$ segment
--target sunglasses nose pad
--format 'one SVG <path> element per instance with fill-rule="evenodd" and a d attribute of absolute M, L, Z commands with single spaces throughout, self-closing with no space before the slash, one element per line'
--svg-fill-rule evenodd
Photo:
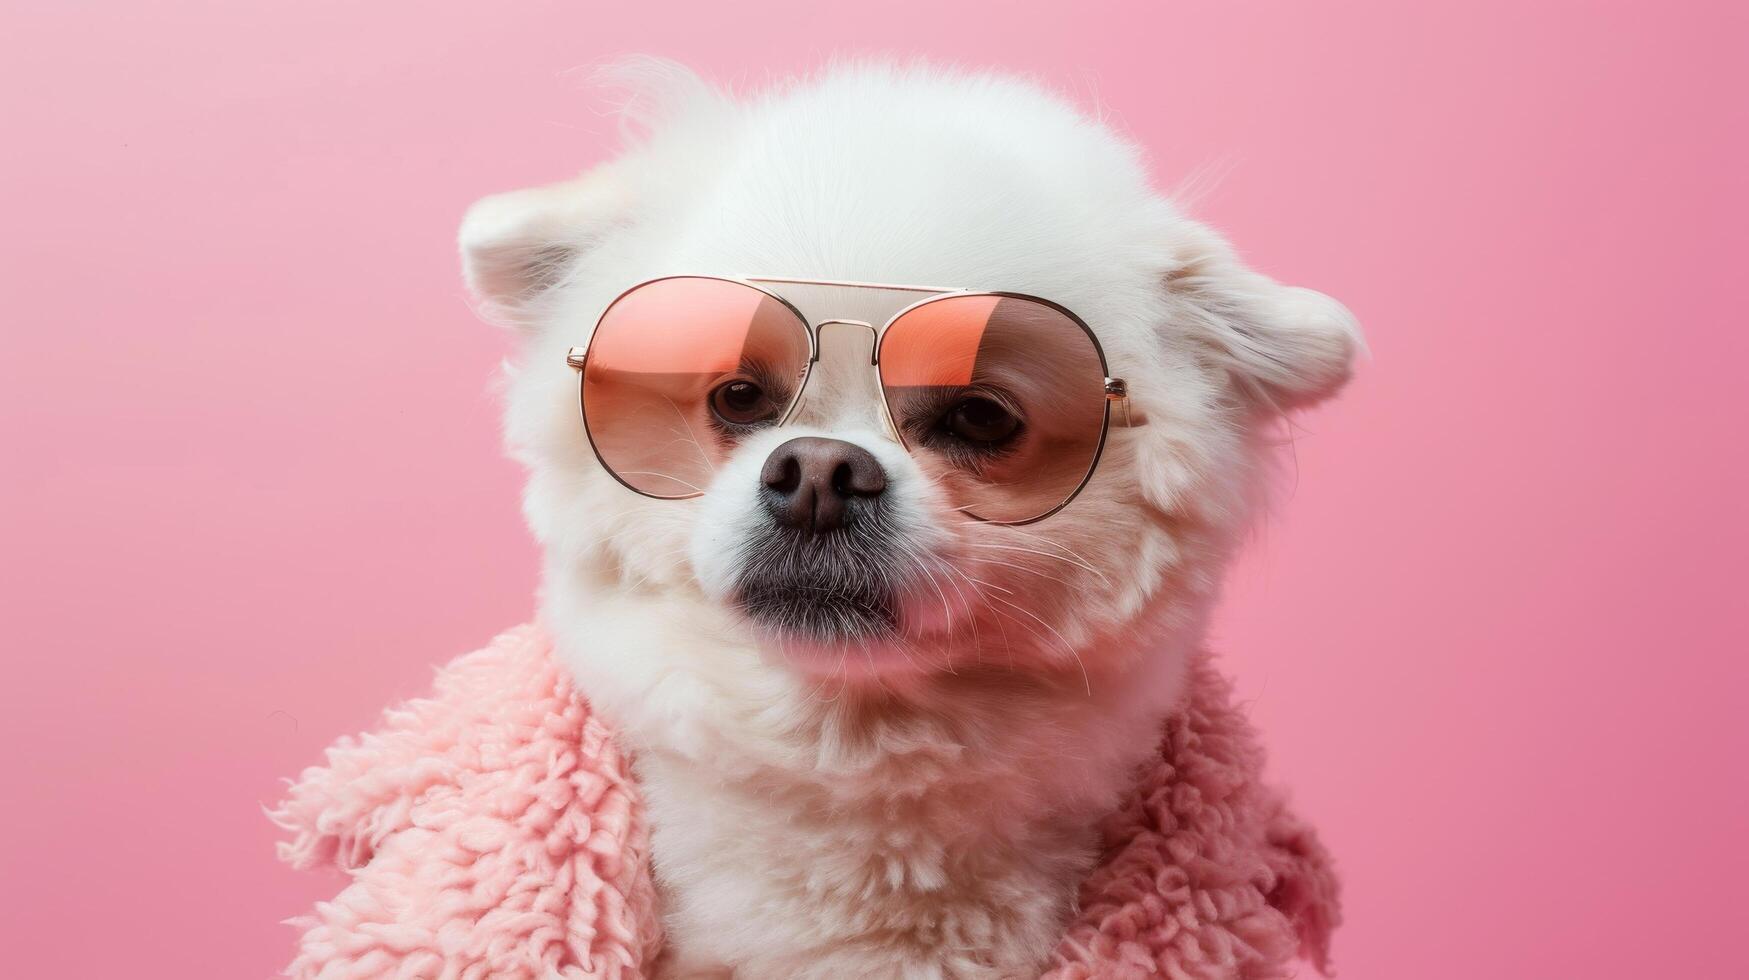
<path fill-rule="evenodd" d="M 847 319 L 829 319 L 820 322 L 816 329 L 820 352 L 820 358 L 823 362 L 829 357 L 838 358 L 861 356 L 863 363 L 874 364 L 876 328 L 866 321 Z"/>
<path fill-rule="evenodd" d="M 832 318 L 816 325 L 817 359 L 791 417 L 794 421 L 819 425 L 849 424 L 868 425 L 878 418 L 888 434 L 896 439 L 886 415 L 878 378 L 874 369 L 876 327 L 864 321 Z"/>

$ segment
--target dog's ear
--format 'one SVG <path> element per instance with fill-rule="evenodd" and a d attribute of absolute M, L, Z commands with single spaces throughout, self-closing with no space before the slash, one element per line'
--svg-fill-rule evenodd
<path fill-rule="evenodd" d="M 1337 393 L 1349 378 L 1355 357 L 1364 347 L 1357 320 L 1340 302 L 1314 290 L 1283 285 L 1246 267 L 1224 239 L 1202 226 L 1193 226 L 1174 245 L 1164 284 L 1192 340 L 1220 368 L 1228 373 L 1237 389 L 1255 407 L 1266 412 L 1284 412 L 1312 405 Z"/>
<path fill-rule="evenodd" d="M 569 275 L 576 263 L 630 208 L 629 194 L 612 163 L 565 182 L 488 196 L 475 203 L 464 215 L 459 234 L 463 271 L 466 284 L 479 301 L 479 314 L 489 321 L 521 326 L 530 324 L 528 313 L 534 301 Z"/>

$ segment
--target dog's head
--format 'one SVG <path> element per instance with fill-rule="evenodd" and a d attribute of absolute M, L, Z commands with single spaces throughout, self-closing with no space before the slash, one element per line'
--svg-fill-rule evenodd
<path fill-rule="evenodd" d="M 547 551 L 546 602 L 658 609 L 666 627 L 696 631 L 726 650 L 759 648 L 802 670 L 928 674 L 975 662 L 1024 670 L 1078 670 L 1131 649 L 1110 640 L 1140 623 L 1195 625 L 1250 507 L 1262 435 L 1282 413 L 1330 396 L 1346 379 L 1359 336 L 1347 311 L 1319 293 L 1283 286 L 1241 265 L 1225 242 L 1150 188 L 1136 151 L 1106 128 L 1032 85 L 1011 79 L 874 66 L 845 69 L 752 99 L 733 99 L 672 66 L 645 65 L 631 114 L 643 128 L 622 156 L 564 184 L 487 197 L 469 212 L 461 233 L 466 276 L 490 317 L 516 325 L 526 337 L 510 373 L 509 444 L 531 471 L 525 511 Z M 631 492 L 592 449 L 579 413 L 579 379 L 566 353 L 587 344 L 600 316 L 628 286 L 667 276 L 913 283 L 1040 296 L 1079 315 L 1102 348 L 1107 373 L 1128 383 L 1128 399 L 1050 405 L 1032 389 L 1011 398 L 957 396 L 897 411 L 870 370 L 874 328 L 920 295 L 775 281 L 759 285 L 815 332 L 812 364 L 796 405 L 795 378 L 726 378 L 680 422 L 712 465 L 682 481 L 690 496 L 666 500 Z M 968 469 L 1029 488 L 1060 468 L 1045 413 L 1107 411 L 1111 420 L 1096 467 L 1067 506 L 1033 523 L 992 521 L 968 505 Z"/>

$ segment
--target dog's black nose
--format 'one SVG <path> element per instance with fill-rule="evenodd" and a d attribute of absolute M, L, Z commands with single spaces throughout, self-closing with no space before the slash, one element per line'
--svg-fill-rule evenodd
<path fill-rule="evenodd" d="M 764 502 L 776 520 L 784 525 L 806 531 L 825 532 L 843 527 L 854 499 L 873 500 L 886 489 L 886 474 L 876 458 L 864 448 L 842 440 L 814 437 L 799 437 L 779 445 L 770 455 L 762 468 L 761 479 L 767 489 Z"/>

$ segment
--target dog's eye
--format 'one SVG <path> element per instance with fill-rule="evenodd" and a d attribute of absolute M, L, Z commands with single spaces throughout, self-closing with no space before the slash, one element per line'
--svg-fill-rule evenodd
<path fill-rule="evenodd" d="M 732 426 L 749 426 L 772 420 L 777 413 L 775 402 L 759 384 L 746 379 L 734 379 L 720 385 L 711 392 L 709 401 L 712 412 L 721 421 Z"/>
<path fill-rule="evenodd" d="M 951 408 L 942 421 L 943 427 L 951 434 L 967 442 L 981 446 L 995 446 L 1011 438 L 1020 427 L 1020 419 L 1006 408 L 992 399 L 981 397 L 970 397 L 959 402 Z"/>

